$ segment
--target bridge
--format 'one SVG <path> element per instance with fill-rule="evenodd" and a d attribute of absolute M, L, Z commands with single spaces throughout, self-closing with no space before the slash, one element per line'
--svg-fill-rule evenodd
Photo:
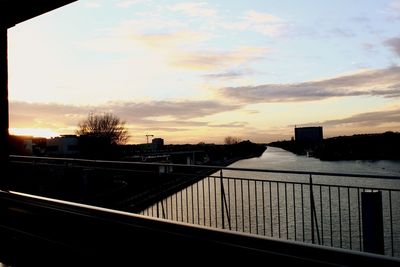
<path fill-rule="evenodd" d="M 38 0 L 34 1 L 0 0 L 0 7 L 0 113 L 0 160 L 3 170 L 0 186 L 0 262 L 11 266 L 45 266 L 132 265 L 144 261 L 149 264 L 169 264 L 180 265 L 207 264 L 218 259 L 227 264 L 242 262 L 251 263 L 267 262 L 303 266 L 358 266 L 362 265 L 399 266 L 400 261 L 396 258 L 376 254 L 261 236 L 253 233 L 251 221 L 249 234 L 227 230 L 225 218 L 227 218 L 229 228 L 240 226 L 232 223 L 235 219 L 225 212 L 232 211 L 231 203 L 224 191 L 226 181 L 227 189 L 247 181 L 234 182 L 221 175 L 219 193 L 216 178 L 210 178 L 214 186 L 215 201 L 221 196 L 221 202 L 215 206 L 217 211 L 219 206 L 221 211 L 216 213 L 215 224 L 218 225 L 217 216 L 221 213 L 222 229 L 193 223 L 196 219 L 192 216 L 192 222 L 181 222 L 174 221 L 158 208 L 151 208 L 143 211 L 147 216 L 118 210 L 48 197 L 20 192 L 13 185 L 7 173 L 11 161 L 8 152 L 8 132 L 9 124 L 8 99 L 7 30 L 16 24 L 72 2 L 74 0 Z M 65 168 L 78 163 L 91 165 L 100 164 L 100 168 L 108 169 L 110 162 L 55 160 L 54 161 L 66 163 Z M 310 222 L 315 228 L 310 233 L 317 233 L 317 214 L 312 207 L 315 202 L 311 200 Z M 250 183 L 257 185 L 257 181 L 247 180 L 248 187 L 241 187 L 243 193 L 247 189 L 247 197 L 252 198 Z M 166 219 L 148 216 L 154 209 Z M 114 162 L 119 168 L 112 167 L 114 172 L 122 172 L 120 166 L 128 163 Z M 314 183 L 309 181 L 309 196 L 313 196 Z M 43 169 L 53 170 L 49 162 Z M 27 173 L 22 179 L 28 180 L 32 178 Z M 40 159 L 36 159 L 31 162 L 35 166 Z M 301 184 L 299 188 L 304 190 L 306 184 Z M 163 210 L 164 204 L 155 204 Z M 189 212 L 187 208 L 186 214 L 190 213 L 194 214 L 194 208 Z M 397 252 L 392 244 L 392 254 Z M 285 190 L 290 183 L 284 183 Z M 86 184 L 84 179 L 82 184 L 84 189 Z M 278 185 L 277 195 L 281 190 Z M 40 189 L 46 188 L 44 183 Z"/>

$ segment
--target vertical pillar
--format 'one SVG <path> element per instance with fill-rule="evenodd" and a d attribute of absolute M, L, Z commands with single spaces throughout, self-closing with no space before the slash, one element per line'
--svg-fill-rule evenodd
<path fill-rule="evenodd" d="M 382 194 L 379 190 L 379 192 L 361 192 L 362 208 L 362 216 L 363 238 L 364 252 L 370 252 L 380 254 L 384 254 L 384 240 L 383 221 L 382 198 Z"/>
<path fill-rule="evenodd" d="M 7 27 L 3 25 L 0 25 L 0 164 L 6 163 L 8 162 L 9 154 L 8 135 L 9 137 L 9 114 L 8 91 L 8 70 L 7 47 Z"/>

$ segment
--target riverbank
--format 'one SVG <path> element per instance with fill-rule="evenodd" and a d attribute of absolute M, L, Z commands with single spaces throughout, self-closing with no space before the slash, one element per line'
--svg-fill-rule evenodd
<path fill-rule="evenodd" d="M 294 140 L 288 141 L 281 141 L 270 143 L 270 146 L 278 147 L 299 155 L 307 155 L 315 157 L 321 160 L 335 161 L 338 160 L 400 160 L 400 133 L 388 132 L 379 134 L 365 134 L 349 136 L 342 136 L 325 139 L 319 142 L 299 142 Z"/>

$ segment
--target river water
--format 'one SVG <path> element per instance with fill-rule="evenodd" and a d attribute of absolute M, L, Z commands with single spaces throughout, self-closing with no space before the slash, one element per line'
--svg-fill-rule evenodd
<path fill-rule="evenodd" d="M 371 161 L 360 160 L 352 161 L 322 161 L 316 158 L 296 155 L 292 153 L 279 148 L 272 147 L 268 147 L 261 157 L 242 160 L 235 163 L 229 167 L 257 168 L 258 169 L 279 169 L 283 170 L 306 171 L 320 172 L 351 173 L 386 175 L 400 176 L 400 160 L 394 161 L 389 160 Z"/>
<path fill-rule="evenodd" d="M 385 254 L 400 257 L 400 179 L 381 179 L 341 177 L 328 175 L 311 175 L 304 175 L 270 172 L 223 170 L 221 183 L 221 172 L 216 173 L 174 194 L 143 211 L 143 215 L 156 216 L 166 219 L 255 234 L 271 237 L 319 244 L 356 250 L 363 250 L 362 210 L 362 195 L 373 191 L 380 192 L 383 210 L 383 229 Z M 269 147 L 261 157 L 237 161 L 228 167 L 258 169 L 357 174 L 392 176 L 400 176 L 400 161 L 321 161 L 315 158 L 296 155 L 278 148 Z M 310 188 L 310 180 L 314 184 Z"/>

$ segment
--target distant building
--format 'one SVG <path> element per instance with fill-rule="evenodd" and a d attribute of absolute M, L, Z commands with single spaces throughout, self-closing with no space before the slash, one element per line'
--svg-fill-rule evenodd
<path fill-rule="evenodd" d="M 305 127 L 295 128 L 295 139 L 296 141 L 305 142 L 318 142 L 323 140 L 323 128 L 320 126 L 316 127 Z"/>
<path fill-rule="evenodd" d="M 46 150 L 48 155 L 52 156 L 59 155 L 63 155 L 68 156 L 75 155 L 79 153 L 78 141 L 78 137 L 74 135 L 62 135 L 64 136 L 47 139 L 46 144 Z"/>
<path fill-rule="evenodd" d="M 164 143 L 164 139 L 160 138 L 155 138 L 153 139 L 152 140 L 151 147 L 153 151 L 155 151 L 163 149 Z"/>

